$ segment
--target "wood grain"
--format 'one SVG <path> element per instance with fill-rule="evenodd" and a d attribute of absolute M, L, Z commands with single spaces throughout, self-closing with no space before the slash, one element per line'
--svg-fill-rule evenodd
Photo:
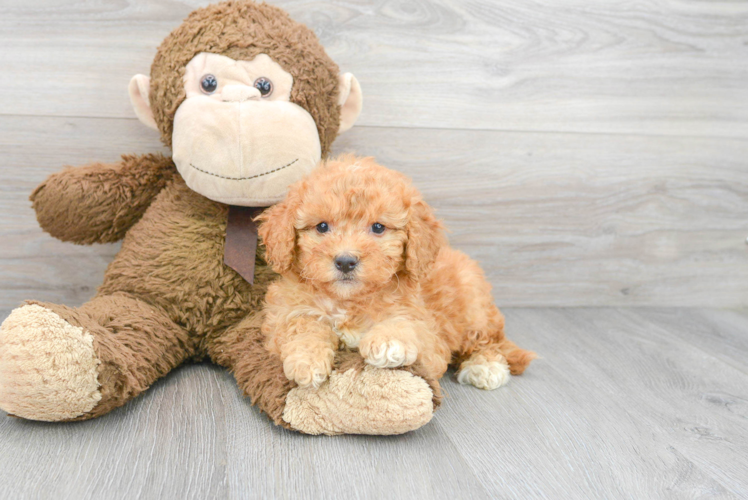
<path fill-rule="evenodd" d="M 416 499 L 445 498 L 745 498 L 748 494 L 748 373 L 746 369 L 748 316 L 745 312 L 718 310 L 581 308 L 571 309 L 505 309 L 510 335 L 521 345 L 538 350 L 542 356 L 527 373 L 500 390 L 487 392 L 456 384 L 449 375 L 443 381 L 447 397 L 431 423 L 410 435 L 386 437 L 309 437 L 278 429 L 243 398 L 230 374 L 210 364 L 191 365 L 178 369 L 131 403 L 98 420 L 80 423 L 47 424 L 0 417 L 0 481 L 2 498 L 318 498 L 323 497 Z"/>
<path fill-rule="evenodd" d="M 748 132 L 748 4 L 737 2 L 666 1 L 530 0 L 420 0 L 332 1 L 289 0 L 272 2 L 288 10 L 294 18 L 311 26 L 341 68 L 358 76 L 366 98 L 361 125 L 411 127 L 745 137 Z M 0 66 L 6 74 L 0 99 L 0 114 L 100 117 L 134 117 L 125 94 L 131 75 L 147 72 L 159 42 L 195 7 L 207 1 L 131 0 L 105 3 L 70 0 L 45 0 L 34 2 L 7 1 L 0 8 Z"/>
<path fill-rule="evenodd" d="M 748 305 L 748 162 L 748 142 L 729 138 L 695 138 L 630 136 L 357 127 L 339 139 L 334 150 L 375 156 L 381 163 L 410 174 L 451 230 L 451 242 L 480 262 L 494 286 L 496 301 L 503 306 L 635 305 L 741 307 Z M 161 150 L 154 133 L 132 120 L 0 116 L 0 156 L 3 160 L 0 230 L 5 242 L 0 247 L 0 307 L 12 307 L 28 297 L 78 305 L 92 295 L 118 246 L 82 247 L 58 242 L 40 232 L 27 199 L 28 193 L 49 174 L 66 164 L 79 165 L 93 160 L 114 161 L 123 153 Z"/>
<path fill-rule="evenodd" d="M 223 400 L 233 389 L 224 371 L 212 365 L 184 367 L 153 386 L 145 397 L 136 399 L 124 409 L 95 420 L 79 423 L 45 423 L 5 417 L 0 420 L 0 482 L 3 486 L 0 498 L 61 498 L 94 499 L 139 498 L 180 499 L 227 498 L 226 472 L 227 458 Z"/>
<path fill-rule="evenodd" d="M 487 491 L 504 492 L 511 498 L 543 497 L 586 498 L 741 498 L 747 494 L 748 460 L 735 458 L 748 446 L 744 408 L 748 374 L 725 363 L 682 338 L 683 322 L 650 322 L 647 310 L 583 309 L 511 309 L 507 314 L 510 333 L 523 345 L 539 349 L 542 359 L 521 379 L 515 379 L 505 390 L 485 394 L 460 386 L 447 386 L 452 400 L 434 422 L 449 431 L 451 440 L 460 443 L 463 455 Z M 686 323 L 697 315 L 683 310 L 657 313 L 680 315 Z M 705 331 L 704 343 L 713 343 L 717 339 Z M 495 441 L 486 436 L 494 433 L 503 437 Z M 485 458 L 489 456 L 501 457 L 493 462 Z"/>

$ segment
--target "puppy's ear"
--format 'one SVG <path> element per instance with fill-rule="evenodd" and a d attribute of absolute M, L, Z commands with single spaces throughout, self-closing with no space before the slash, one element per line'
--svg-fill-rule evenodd
<path fill-rule="evenodd" d="M 416 279 L 420 279 L 432 266 L 441 247 L 447 242 L 443 232 L 443 225 L 435 217 L 432 209 L 419 198 L 415 198 L 410 209 L 410 219 L 407 227 L 408 239 L 405 252 L 405 270 Z"/>
<path fill-rule="evenodd" d="M 283 274 L 290 271 L 295 257 L 296 231 L 294 224 L 299 203 L 297 193 L 289 193 L 286 200 L 267 209 L 256 219 L 260 224 L 258 232 L 265 246 L 265 256 L 267 261 L 276 273 Z"/>

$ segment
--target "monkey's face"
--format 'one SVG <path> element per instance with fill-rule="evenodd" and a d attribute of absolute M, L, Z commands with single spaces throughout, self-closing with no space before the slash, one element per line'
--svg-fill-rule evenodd
<path fill-rule="evenodd" d="M 362 95 L 358 81 L 349 73 L 339 74 L 339 68 L 329 57 L 312 30 L 290 18 L 281 8 L 245 0 L 216 3 L 196 10 L 162 42 L 153 60 L 151 76 L 135 75 L 129 84 L 129 93 L 136 114 L 143 123 L 160 132 L 162 143 L 173 148 L 173 161 L 189 187 L 209 198 L 223 203 L 247 206 L 268 206 L 283 199 L 289 185 L 305 176 L 330 149 L 335 137 L 353 126 L 361 111 Z"/>
<path fill-rule="evenodd" d="M 180 173 L 190 188 L 211 199 L 228 204 L 254 206 L 270 205 L 283 199 L 288 186 L 309 173 L 321 158 L 321 147 L 315 121 L 305 109 L 289 101 L 294 79 L 266 54 L 260 54 L 251 61 L 236 61 L 223 55 L 200 53 L 186 67 L 184 82 L 186 97 L 175 114 L 172 141 L 173 159 Z"/>
<path fill-rule="evenodd" d="M 267 54 L 259 54 L 251 60 L 235 60 L 226 56 L 204 52 L 198 54 L 186 65 L 183 80 L 185 97 L 174 114 L 171 142 L 174 162 L 188 187 L 210 199 L 227 204 L 246 206 L 267 206 L 283 200 L 289 186 L 309 173 L 320 162 L 322 149 L 317 124 L 308 110 L 291 101 L 294 78 Z M 361 111 L 361 92 L 358 83 L 349 72 L 338 77 L 340 116 L 339 133 L 352 126 Z M 137 74 L 130 83 L 130 96 L 138 116 L 147 126 L 158 129 L 149 101 L 150 78 Z"/>

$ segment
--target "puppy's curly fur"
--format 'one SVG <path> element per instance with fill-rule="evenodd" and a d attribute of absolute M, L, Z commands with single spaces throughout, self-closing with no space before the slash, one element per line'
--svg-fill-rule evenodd
<path fill-rule="evenodd" d="M 506 384 L 510 374 L 521 374 L 536 355 L 518 347 L 504 337 L 504 318 L 492 301 L 490 286 L 478 265 L 464 254 L 449 247 L 441 224 L 405 176 L 376 164 L 373 159 L 347 155 L 324 163 L 306 179 L 291 187 L 286 200 L 262 213 L 259 232 L 265 244 L 267 260 L 282 277 L 267 291 L 263 329 L 268 349 L 282 357 L 286 376 L 301 386 L 321 385 L 331 372 L 335 352 L 339 347 L 356 348 L 369 364 L 382 368 L 413 365 L 416 372 L 439 379 L 451 363 L 459 367 L 458 380 L 487 390 Z"/>

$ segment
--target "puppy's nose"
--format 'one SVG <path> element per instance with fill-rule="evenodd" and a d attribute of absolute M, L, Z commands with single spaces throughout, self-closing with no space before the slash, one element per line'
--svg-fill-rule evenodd
<path fill-rule="evenodd" d="M 358 263 L 358 259 L 352 255 L 343 254 L 335 257 L 334 262 L 337 269 L 344 273 L 348 273 L 355 269 L 355 268 Z"/>

